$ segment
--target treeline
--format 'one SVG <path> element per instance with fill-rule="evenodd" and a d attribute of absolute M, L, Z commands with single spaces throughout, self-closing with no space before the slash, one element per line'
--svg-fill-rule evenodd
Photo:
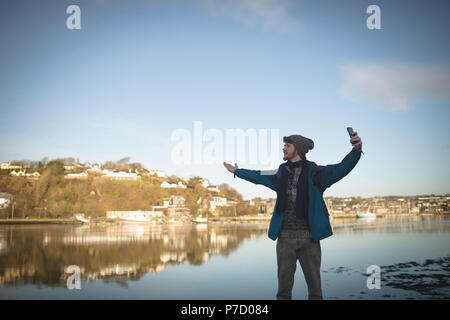
<path fill-rule="evenodd" d="M 10 161 L 11 165 L 19 165 L 23 167 L 24 168 L 30 169 L 34 169 L 45 168 L 49 163 L 50 162 L 48 157 L 44 157 L 44 158 L 38 161 L 28 160 L 18 160 Z M 64 164 L 62 165 L 73 165 L 78 164 L 80 163 L 78 157 L 77 159 L 72 157 L 69 157 L 65 158 L 59 158 L 52 160 L 54 161 L 58 161 L 62 163 Z"/>
<path fill-rule="evenodd" d="M 65 166 L 72 166 L 81 165 L 79 158 L 68 157 L 62 158 L 57 158 L 50 161 L 48 157 L 44 157 L 44 158 L 38 161 L 28 160 L 18 160 L 10 161 L 11 165 L 19 165 L 26 169 L 43 169 L 47 167 L 51 161 L 61 162 Z M 102 169 L 119 170 L 126 170 L 145 169 L 141 163 L 137 162 L 130 163 L 130 157 L 125 157 L 116 161 L 112 161 L 108 160 L 102 165 Z"/>
<path fill-rule="evenodd" d="M 43 170 L 39 179 L 29 179 L 25 177 L 16 177 L 5 175 L 0 175 L 0 191 L 12 194 L 14 198 L 14 218 L 65 218 L 70 217 L 75 213 L 82 212 L 93 218 L 104 217 L 107 211 L 132 210 L 151 210 L 154 205 L 162 205 L 164 200 L 168 200 L 171 195 L 178 195 L 185 197 L 185 206 L 190 209 L 191 215 L 205 214 L 209 207 L 209 201 L 219 194 L 210 191 L 202 186 L 200 177 L 194 177 L 188 180 L 186 189 L 167 189 L 159 187 L 163 179 L 151 176 L 142 176 L 140 181 L 110 180 L 90 175 L 85 179 L 64 179 L 64 163 L 60 160 L 53 160 L 48 162 Z M 225 184 L 221 184 L 219 188 L 220 192 L 219 196 L 238 201 L 237 207 L 216 207 L 218 214 L 227 216 L 244 215 L 255 213 L 242 199 L 242 195 Z M 10 218 L 11 206 L 5 209 L 0 210 L 0 218 Z M 182 179 L 172 176 L 169 180 L 176 183 Z"/>

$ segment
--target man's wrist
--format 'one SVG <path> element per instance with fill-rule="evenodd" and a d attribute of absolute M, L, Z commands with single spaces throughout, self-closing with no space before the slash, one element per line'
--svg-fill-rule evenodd
<path fill-rule="evenodd" d="M 352 151 L 355 150 L 354 152 L 357 152 L 361 154 L 365 154 L 364 153 L 362 150 L 362 148 L 358 149 L 355 147 L 354 148 L 353 146 Z"/>

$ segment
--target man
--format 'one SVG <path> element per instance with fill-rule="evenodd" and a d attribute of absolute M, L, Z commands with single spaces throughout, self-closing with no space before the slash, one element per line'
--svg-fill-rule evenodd
<path fill-rule="evenodd" d="M 362 141 L 355 130 L 349 142 L 354 146 L 340 163 L 326 166 L 320 166 L 313 162 L 307 160 L 305 154 L 314 147 L 314 143 L 311 139 L 298 135 L 293 135 L 283 138 L 284 146 L 283 150 L 285 163 L 281 164 L 275 172 L 269 173 L 256 170 L 241 169 L 224 162 L 224 166 L 236 176 L 256 184 L 262 184 L 277 192 L 277 198 L 269 229 L 268 236 L 273 240 L 277 240 L 276 248 L 278 271 L 278 286 L 277 299 L 292 299 L 292 291 L 297 260 L 300 262 L 308 288 L 308 299 L 323 299 L 322 293 L 320 272 L 321 256 L 320 240 L 333 235 L 329 219 L 329 214 L 323 199 L 323 192 L 350 172 L 359 161 L 362 149 Z"/>

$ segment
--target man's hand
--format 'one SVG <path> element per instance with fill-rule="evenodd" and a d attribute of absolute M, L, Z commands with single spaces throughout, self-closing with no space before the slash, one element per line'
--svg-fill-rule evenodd
<path fill-rule="evenodd" d="M 350 143 L 359 151 L 361 151 L 362 147 L 362 142 L 359 136 L 358 136 L 356 131 L 355 131 L 351 134 L 354 136 L 350 139 Z M 358 142 L 357 143 L 353 144 L 354 142 Z"/>
<path fill-rule="evenodd" d="M 232 165 L 225 162 L 223 163 L 227 170 L 231 172 L 232 173 L 234 173 L 237 168 L 238 170 L 238 167 L 236 163 L 235 162 L 235 166 L 232 166 Z"/>

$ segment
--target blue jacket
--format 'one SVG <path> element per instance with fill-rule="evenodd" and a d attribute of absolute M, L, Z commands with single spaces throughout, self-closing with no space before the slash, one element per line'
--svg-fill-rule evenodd
<path fill-rule="evenodd" d="M 318 241 L 328 237 L 333 234 L 329 219 L 329 214 L 323 198 L 323 192 L 332 185 L 347 175 L 355 166 L 358 162 L 361 156 L 361 152 L 353 148 L 344 158 L 340 163 L 331 165 L 320 166 L 313 162 L 306 160 L 309 171 L 308 180 L 309 192 L 309 202 L 308 215 L 310 232 L 314 241 Z M 277 192 L 278 181 L 280 180 L 282 171 L 288 162 L 283 162 L 275 172 L 270 173 L 259 170 L 237 169 L 235 175 L 250 182 L 263 185 Z M 269 228 L 268 235 L 272 240 L 276 240 L 282 225 L 284 212 L 277 211 L 278 203 L 278 197 L 277 197 Z"/>

